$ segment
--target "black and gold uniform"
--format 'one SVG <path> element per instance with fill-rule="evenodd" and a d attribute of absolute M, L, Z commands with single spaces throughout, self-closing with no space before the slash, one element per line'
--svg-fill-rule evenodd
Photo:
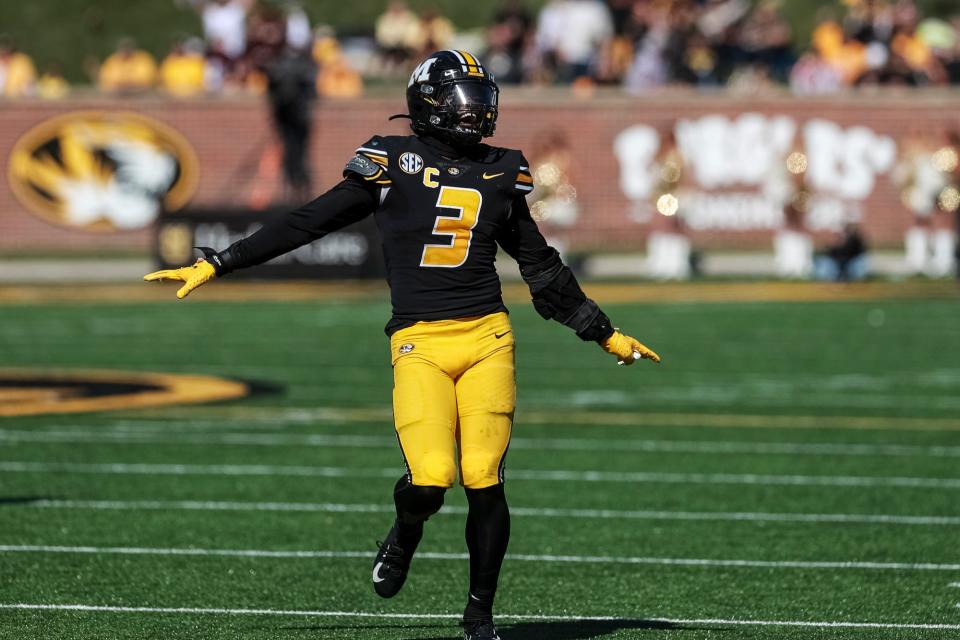
<path fill-rule="evenodd" d="M 373 214 L 381 236 L 394 313 L 387 325 L 395 374 L 394 406 L 396 426 L 407 465 L 409 481 L 414 485 L 450 487 L 459 471 L 463 486 L 478 490 L 503 482 L 503 461 L 509 440 L 514 401 L 513 338 L 495 265 L 499 246 L 518 261 L 523 273 L 536 275 L 553 270 L 570 278 L 557 304 L 579 314 L 577 328 L 594 332 L 588 339 L 606 339 L 613 331 L 599 309 L 586 298 L 539 231 L 527 207 L 525 195 L 534 186 L 527 161 L 519 151 L 480 144 L 461 150 L 430 136 L 375 136 L 360 146 L 344 170 L 344 180 L 333 190 L 230 247 L 216 257 L 224 271 L 262 262 Z M 467 443 L 473 436 L 472 422 L 483 423 L 483 438 Z"/>
<path fill-rule="evenodd" d="M 346 169 L 382 187 L 375 216 L 383 244 L 386 267 L 392 295 L 393 313 L 387 333 L 419 321 L 482 315 L 504 311 L 498 277 L 494 266 L 499 239 L 513 236 L 528 251 L 536 252 L 541 260 L 550 252 L 534 225 L 522 230 L 511 224 L 511 216 L 526 216 L 524 194 L 533 187 L 527 162 L 521 152 L 479 144 L 464 154 L 439 141 L 426 137 L 377 136 L 362 145 Z M 366 161 L 372 164 L 373 174 L 364 176 Z"/>
<path fill-rule="evenodd" d="M 607 316 L 585 295 L 555 250 L 546 243 L 528 209 L 525 196 L 533 187 L 533 178 L 522 152 L 480 143 L 495 130 L 499 89 L 477 59 L 465 51 L 444 51 L 433 54 L 415 69 L 406 95 L 414 136 L 375 136 L 361 145 L 346 165 L 342 181 L 317 199 L 275 220 L 220 253 L 205 249 L 207 258 L 190 267 L 147 275 L 147 279 L 178 279 L 188 283 L 177 293 L 180 298 L 211 278 L 267 261 L 373 214 L 381 236 L 393 311 L 385 330 L 390 337 L 395 427 L 408 470 L 393 491 L 398 516 L 374 560 L 373 581 L 377 594 L 390 598 L 402 587 L 426 520 L 442 507 L 444 492 L 459 478 L 468 498 L 467 543 L 470 553 L 470 592 L 464 616 L 466 639 L 498 639 L 492 623 L 493 598 L 509 534 L 509 516 L 504 491 L 504 459 L 509 443 L 516 397 L 514 369 L 514 339 L 494 262 L 500 248 L 517 261 L 539 314 L 571 327 L 584 341 L 596 341 L 626 365 L 642 357 L 660 360 L 657 355 L 635 340 L 613 329 Z"/>

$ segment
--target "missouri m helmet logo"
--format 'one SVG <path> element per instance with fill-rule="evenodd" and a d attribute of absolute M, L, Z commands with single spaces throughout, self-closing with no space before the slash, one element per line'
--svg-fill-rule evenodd
<path fill-rule="evenodd" d="M 431 57 L 420 63 L 414 70 L 408 83 L 408 88 L 416 83 L 420 83 L 427 82 L 430 77 L 430 68 L 437 62 L 437 58 Z"/>
<path fill-rule="evenodd" d="M 174 210 L 187 203 L 196 188 L 198 163 L 193 149 L 181 134 L 161 122 L 130 112 L 73 112 L 44 121 L 23 135 L 15 144 L 9 158 L 8 177 L 13 193 L 29 211 L 51 223 L 91 231 L 107 232 L 142 228 L 153 222 L 162 210 Z"/>

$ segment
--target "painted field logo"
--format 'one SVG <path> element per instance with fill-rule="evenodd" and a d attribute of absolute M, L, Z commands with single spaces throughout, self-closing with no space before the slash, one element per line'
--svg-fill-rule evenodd
<path fill-rule="evenodd" d="M 44 414 L 85 412 L 130 409 L 155 406 L 228 400 L 243 397 L 251 392 L 246 383 L 208 376 L 96 370 L 36 371 L 11 369 L 0 371 L 0 417 Z"/>
<path fill-rule="evenodd" d="M 176 210 L 188 201 L 196 188 L 198 163 L 191 145 L 181 134 L 161 122 L 130 112 L 74 112 L 44 121 L 22 136 L 13 147 L 9 161 L 8 177 L 13 193 L 28 210 L 51 223 L 92 231 L 105 232 L 143 228 L 153 222 L 162 210 Z"/>

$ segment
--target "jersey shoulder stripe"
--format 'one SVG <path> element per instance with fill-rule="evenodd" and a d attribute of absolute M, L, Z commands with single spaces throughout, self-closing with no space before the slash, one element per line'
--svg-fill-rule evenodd
<path fill-rule="evenodd" d="M 534 179 L 529 167 L 528 162 L 522 153 L 517 152 L 520 158 L 520 162 L 517 166 L 517 171 L 515 183 L 515 189 L 519 192 L 524 193 L 528 193 L 534 189 Z"/>
<path fill-rule="evenodd" d="M 534 189 L 534 178 L 529 166 L 529 162 L 521 151 L 515 149 L 496 147 L 490 147 L 491 156 L 495 156 L 508 173 L 509 179 L 513 179 L 513 185 L 514 193 L 526 194 Z"/>

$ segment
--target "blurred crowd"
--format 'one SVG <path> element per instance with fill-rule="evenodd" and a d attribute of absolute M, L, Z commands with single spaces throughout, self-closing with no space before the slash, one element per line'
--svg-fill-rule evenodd
<path fill-rule="evenodd" d="M 785 0 L 548 0 L 535 12 L 522 0 L 507 0 L 491 5 L 490 23 L 483 29 L 463 30 L 435 9 L 416 11 L 403 0 L 383 1 L 383 11 L 367 35 L 350 37 L 350 56 L 330 26 L 313 27 L 299 0 L 174 0 L 177 4 L 197 12 L 203 33 L 180 39 L 159 59 L 129 39 L 122 40 L 110 56 L 87 65 L 92 84 L 109 93 L 159 90 L 175 96 L 268 92 L 275 63 L 297 58 L 309 71 L 317 95 L 352 98 L 363 93 L 364 79 L 401 79 L 426 52 L 449 47 L 476 51 L 501 82 L 508 84 L 570 84 L 576 87 L 619 86 L 634 94 L 672 85 L 751 87 L 788 84 L 798 94 L 819 94 L 870 84 L 929 85 L 960 84 L 960 6 L 954 18 L 922 16 L 914 0 L 841 0 L 808 9 L 817 14 L 813 33 L 800 39 L 783 12 Z M 29 55 L 7 38 L 0 39 L 0 96 L 38 95 L 52 99 L 65 95 L 71 88 L 55 65 L 38 74 Z"/>
<path fill-rule="evenodd" d="M 176 0 L 178 4 L 194 9 L 199 16 L 203 34 L 176 39 L 166 54 L 159 59 L 129 38 L 122 38 L 113 52 L 101 61 L 87 59 L 85 67 L 91 83 L 103 93 L 128 94 L 157 91 L 178 97 L 189 97 L 213 94 L 267 94 L 273 89 L 284 90 L 285 76 L 293 69 L 301 75 L 307 74 L 313 93 L 333 97 L 356 97 L 363 93 L 363 77 L 346 60 L 332 29 L 323 25 L 313 29 L 299 0 L 288 0 L 282 4 L 252 0 Z M 18 49 L 11 37 L 1 36 L 0 41 L 0 95 L 11 97 L 35 95 L 46 98 L 59 98 L 70 92 L 70 86 L 56 65 L 38 74 L 30 55 Z"/>
<path fill-rule="evenodd" d="M 814 2 L 808 11 L 818 11 L 810 42 L 799 41 L 794 29 L 783 14 L 784 0 L 550 0 L 536 16 L 525 11 L 521 2 L 507 2 L 495 16 L 487 34 L 487 61 L 507 82 L 541 82 L 621 84 L 632 94 L 670 85 L 757 87 L 766 84 L 788 84 L 798 93 L 825 93 L 865 84 L 943 85 L 960 83 L 960 5 L 953 20 L 924 17 L 913 0 L 842 0 L 817 10 Z"/>

